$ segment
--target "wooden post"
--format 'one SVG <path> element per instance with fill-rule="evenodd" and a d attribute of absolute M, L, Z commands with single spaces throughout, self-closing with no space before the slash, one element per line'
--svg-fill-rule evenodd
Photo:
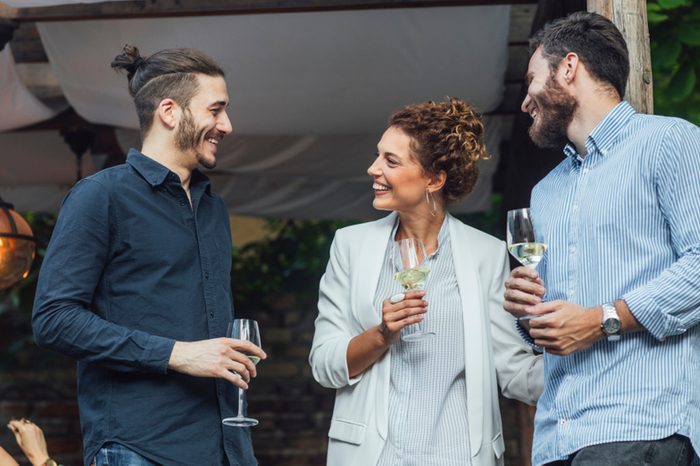
<path fill-rule="evenodd" d="M 621 31 L 626 41 L 629 53 L 630 63 L 630 72 L 625 99 L 629 101 L 636 110 L 642 113 L 653 114 L 653 92 L 649 34 L 645 0 L 587 0 L 587 11 L 598 13 L 610 19 Z"/>

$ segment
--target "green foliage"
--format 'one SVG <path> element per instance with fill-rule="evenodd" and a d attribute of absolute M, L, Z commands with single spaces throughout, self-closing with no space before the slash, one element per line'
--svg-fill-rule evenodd
<path fill-rule="evenodd" d="M 327 221 L 267 220 L 268 237 L 249 244 L 238 250 L 234 250 L 232 269 L 232 286 L 237 312 L 245 312 L 263 307 L 270 307 L 282 296 L 291 297 L 297 305 L 308 307 L 316 301 L 319 281 L 324 271 L 328 260 L 330 246 L 335 230 L 354 222 Z"/>
<path fill-rule="evenodd" d="M 697 74 L 700 68 L 700 3 L 692 0 L 656 0 L 647 2 L 647 12 L 649 23 L 651 42 L 651 52 L 654 82 L 654 99 L 655 113 L 678 116 L 700 125 L 700 87 Z"/>

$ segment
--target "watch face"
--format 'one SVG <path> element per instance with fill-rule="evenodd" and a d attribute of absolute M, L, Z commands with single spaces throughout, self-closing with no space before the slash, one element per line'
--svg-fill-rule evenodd
<path fill-rule="evenodd" d="M 603 329 L 605 333 L 610 335 L 619 333 L 621 327 L 621 323 L 619 319 L 611 318 L 607 318 L 603 323 Z"/>

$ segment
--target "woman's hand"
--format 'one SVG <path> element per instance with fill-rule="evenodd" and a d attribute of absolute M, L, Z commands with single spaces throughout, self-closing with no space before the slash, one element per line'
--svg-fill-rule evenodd
<path fill-rule="evenodd" d="M 379 327 L 381 333 L 386 343 L 391 344 L 399 337 L 401 329 L 405 327 L 419 322 L 423 320 L 423 316 L 427 311 L 427 303 L 423 298 L 426 293 L 422 291 L 410 291 L 403 293 L 404 297 L 403 300 L 388 299 L 384 300 L 382 310 L 382 322 Z"/>
<path fill-rule="evenodd" d="M 41 466 L 50 458 L 48 452 L 44 435 L 42 429 L 28 419 L 23 419 L 17 420 L 11 420 L 8 426 L 14 434 L 17 443 L 24 453 L 29 461 L 35 466 Z"/>

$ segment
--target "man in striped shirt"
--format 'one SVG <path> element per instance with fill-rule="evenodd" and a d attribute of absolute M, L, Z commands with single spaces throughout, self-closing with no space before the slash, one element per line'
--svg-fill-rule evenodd
<path fill-rule="evenodd" d="M 513 270 L 506 284 L 504 308 L 515 316 L 537 315 L 534 319 L 518 321 L 524 336 L 545 350 L 545 390 L 538 403 L 533 450 L 533 464 L 588 466 L 652 465 L 665 466 L 692 464 L 700 450 L 700 213 L 700 128 L 681 119 L 638 114 L 623 98 L 629 70 L 627 47 L 618 29 L 602 15 L 579 12 L 550 23 L 530 41 L 532 53 L 527 76 L 529 89 L 521 108 L 534 119 L 529 133 L 535 143 L 544 147 L 564 147 L 565 159 L 534 188 L 530 205 L 538 241 L 549 246 L 537 271 L 522 267 Z"/>

